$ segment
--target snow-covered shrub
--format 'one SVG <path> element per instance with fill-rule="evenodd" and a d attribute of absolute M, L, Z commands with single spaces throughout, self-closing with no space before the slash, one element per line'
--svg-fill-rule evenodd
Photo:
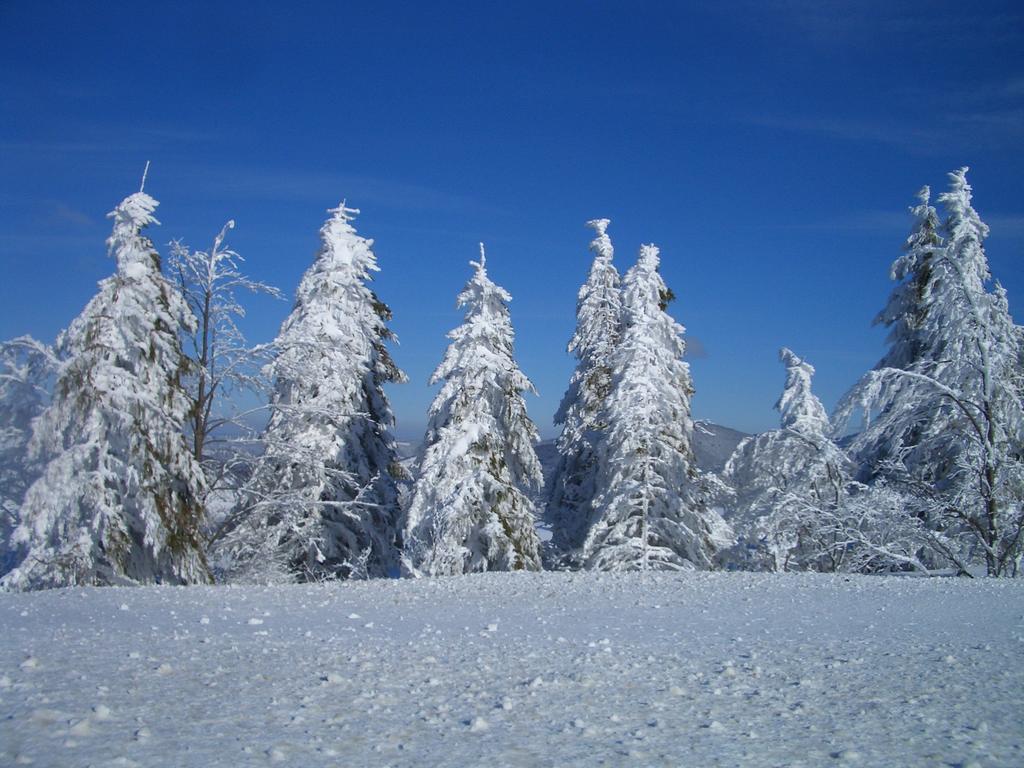
<path fill-rule="evenodd" d="M 776 405 L 781 417 L 780 429 L 745 438 L 730 458 L 723 473 L 724 481 L 735 489 L 728 516 L 737 536 L 737 545 L 720 555 L 727 566 L 759 570 L 793 570 L 809 568 L 832 569 L 821 561 L 822 543 L 816 540 L 817 521 L 823 510 L 836 507 L 842 503 L 853 466 L 843 452 L 831 439 L 829 419 L 823 406 L 810 387 L 815 368 L 784 347 L 779 355 L 786 369 L 785 387 Z"/>

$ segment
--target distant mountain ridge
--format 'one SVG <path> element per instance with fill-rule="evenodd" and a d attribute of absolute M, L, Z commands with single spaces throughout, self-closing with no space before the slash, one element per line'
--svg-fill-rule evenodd
<path fill-rule="evenodd" d="M 751 435 L 734 429 L 705 420 L 699 420 L 694 423 L 694 428 L 692 442 L 698 468 L 704 471 L 721 472 L 730 457 L 740 442 Z"/>

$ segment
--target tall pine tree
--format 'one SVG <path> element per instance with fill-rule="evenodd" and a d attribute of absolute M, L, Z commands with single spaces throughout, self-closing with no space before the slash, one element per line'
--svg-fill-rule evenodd
<path fill-rule="evenodd" d="M 663 308 L 668 291 L 658 271 L 660 253 L 654 245 L 642 245 L 637 264 L 628 271 L 623 283 L 624 325 L 619 346 L 613 357 L 613 381 L 607 409 L 608 434 L 594 517 L 582 547 L 582 562 L 585 568 L 604 570 L 690 569 L 711 567 L 715 552 L 725 541 L 726 525 L 716 513 L 708 509 L 699 490 L 699 479 L 691 446 L 692 426 L 690 404 L 693 388 L 688 364 L 682 360 L 685 347 L 682 328 Z"/>
<path fill-rule="evenodd" d="M 950 190 L 939 197 L 948 214 L 943 226 L 945 245 L 933 249 L 912 278 L 923 285 L 915 333 L 918 355 L 910 361 L 897 358 L 866 375 L 846 397 L 839 413 L 844 420 L 857 409 L 880 415 L 854 444 L 863 460 L 877 461 L 877 456 L 894 457 L 870 470 L 906 488 L 921 500 L 928 526 L 961 544 L 942 553 L 965 569 L 971 560 L 983 560 L 990 576 L 1015 572 L 1024 546 L 1024 406 L 1021 395 L 1021 330 L 1011 319 L 1005 292 L 997 282 L 990 291 L 991 276 L 983 245 L 989 230 L 973 208 L 971 188 L 964 168 L 950 174 Z M 881 449 L 862 449 L 880 443 Z"/>
<path fill-rule="evenodd" d="M 274 382 L 270 420 L 262 438 L 266 450 L 245 490 L 238 518 L 223 539 L 233 577 L 262 581 L 299 580 L 384 576 L 396 570 L 399 509 L 396 482 L 402 475 L 391 430 L 394 418 L 382 385 L 406 380 L 385 347 L 394 337 L 387 325 L 392 313 L 369 286 L 372 272 L 379 270 L 371 241 L 358 235 L 350 222 L 358 212 L 341 204 L 320 229 L 320 251 L 298 287 L 294 309 L 283 324 L 275 342 L 276 357 L 267 369 Z"/>
<path fill-rule="evenodd" d="M 578 362 L 555 417 L 555 423 L 564 425 L 557 442 L 559 461 L 552 479 L 547 508 L 547 517 L 552 526 L 554 544 L 561 552 L 571 552 L 581 546 L 590 521 L 599 465 L 600 444 L 605 434 L 605 409 L 612 382 L 612 357 L 619 339 L 622 310 L 619 274 L 612 262 L 614 252 L 610 238 L 606 233 L 609 219 L 597 219 L 587 223 L 597 233 L 590 245 L 594 258 L 588 277 L 578 293 L 576 330 L 568 345 L 568 351 L 576 356 Z"/>
<path fill-rule="evenodd" d="M 21 562 L 3 581 L 9 588 L 38 588 L 85 584 L 178 583 L 206 582 L 210 578 L 199 540 L 203 475 L 186 444 L 182 428 L 188 416 L 188 400 L 180 382 L 188 364 L 179 344 L 179 331 L 195 322 L 178 291 L 161 273 L 160 257 L 142 231 L 152 223 L 158 202 L 142 191 L 125 198 L 110 215 L 115 223 L 107 245 L 118 266 L 115 274 L 101 282 L 97 294 L 57 341 L 57 355 L 61 361 L 51 402 L 35 424 L 31 450 L 46 462 L 41 475 L 26 492 L 14 541 L 28 550 Z"/>
<path fill-rule="evenodd" d="M 465 322 L 447 335 L 452 340 L 430 383 L 443 383 L 431 407 L 417 478 L 407 516 L 404 559 L 408 574 L 434 576 L 498 570 L 539 570 L 541 566 L 532 502 L 526 492 L 539 487 L 543 475 L 534 448 L 537 432 L 528 416 L 522 392 L 536 392 L 528 378 L 519 370 L 513 355 L 514 335 L 507 304 L 512 297 L 488 278 L 482 243 L 480 262 L 470 262 L 476 271 L 458 297 L 458 307 L 465 307 Z"/>
<path fill-rule="evenodd" d="M 890 278 L 897 283 L 884 309 L 879 313 L 874 322 L 888 326 L 890 348 L 875 369 L 888 368 L 911 370 L 936 371 L 935 361 L 941 360 L 942 337 L 949 324 L 942 316 L 943 296 L 950 288 L 947 263 L 940 258 L 942 251 L 941 225 L 936 210 L 930 203 L 930 187 L 924 186 L 918 194 L 919 204 L 909 209 L 914 220 L 911 232 L 904 245 L 904 253 L 891 265 Z M 851 453 L 861 467 L 864 480 L 886 475 L 886 466 L 891 462 L 906 459 L 912 463 L 929 461 L 925 456 L 907 457 L 908 448 L 918 445 L 925 431 L 923 423 L 905 419 L 895 403 L 914 396 L 912 391 L 921 384 L 904 378 L 889 381 L 886 396 L 892 403 L 880 411 L 855 438 L 850 447 Z M 840 414 L 844 419 L 853 402 L 849 400 L 840 406 Z"/>

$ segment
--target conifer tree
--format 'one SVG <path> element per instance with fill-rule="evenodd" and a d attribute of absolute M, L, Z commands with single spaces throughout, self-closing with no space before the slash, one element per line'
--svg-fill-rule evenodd
<path fill-rule="evenodd" d="M 395 338 L 387 326 L 392 313 L 369 286 L 372 272 L 379 270 L 371 241 L 358 235 L 350 222 L 358 212 L 341 204 L 320 229 L 320 251 L 298 287 L 294 309 L 283 324 L 274 345 L 277 355 L 267 368 L 273 383 L 270 420 L 262 439 L 265 451 L 244 491 L 241 508 L 226 529 L 222 551 L 227 555 L 231 577 L 259 581 L 355 578 L 387 575 L 397 569 L 398 499 L 397 482 L 402 476 L 391 431 L 395 419 L 382 385 L 405 380 L 385 345 Z"/>
<path fill-rule="evenodd" d="M 890 348 L 877 367 L 906 368 L 920 362 L 929 351 L 930 341 L 927 326 L 929 305 L 934 302 L 934 288 L 941 278 L 942 266 L 936 259 L 942 248 L 941 226 L 936 210 L 930 203 L 931 188 L 926 185 L 918 192 L 918 204 L 909 210 L 914 218 L 911 232 L 903 246 L 904 254 L 893 263 L 889 277 L 897 283 L 886 306 L 875 319 L 875 324 L 885 324 L 890 330 L 888 339 Z"/>
<path fill-rule="evenodd" d="M 727 527 L 715 511 L 708 509 L 699 490 L 699 479 L 691 446 L 692 426 L 690 404 L 693 388 L 688 364 L 682 360 L 685 347 L 682 328 L 662 307 L 668 291 L 658 271 L 660 253 L 654 245 L 642 245 L 637 264 L 628 271 L 623 283 L 624 324 L 620 343 L 613 357 L 613 381 L 607 409 L 608 434 L 593 522 L 584 541 L 581 557 L 584 568 L 604 570 L 686 569 L 711 567 L 715 551 L 724 543 Z"/>
<path fill-rule="evenodd" d="M 195 322 L 177 289 L 161 274 L 160 257 L 142 230 L 157 221 L 152 214 L 159 203 L 142 191 L 125 198 L 110 215 L 115 222 L 107 246 L 118 267 L 115 274 L 101 282 L 97 294 L 58 340 L 57 353 L 60 362 L 51 403 L 35 423 L 31 451 L 45 463 L 41 475 L 26 492 L 14 541 L 27 549 L 23 560 L 3 581 L 6 587 L 19 589 L 88 584 L 163 583 L 186 584 L 210 580 L 199 540 L 203 475 L 184 441 L 183 426 L 188 414 L 188 400 L 180 382 L 188 364 L 180 347 L 179 330 Z"/>
<path fill-rule="evenodd" d="M 8 572 L 24 554 L 11 540 L 18 521 L 18 514 L 26 490 L 38 476 L 41 468 L 29 454 L 29 445 L 32 432 L 32 422 L 42 411 L 49 399 L 56 362 L 49 347 L 27 335 L 0 344 L 0 576 Z"/>
<path fill-rule="evenodd" d="M 878 455 L 895 457 L 874 470 L 892 482 L 897 482 L 922 502 L 922 513 L 932 531 L 943 532 L 945 540 L 959 539 L 960 546 L 950 545 L 944 553 L 965 571 L 971 559 L 983 560 L 990 576 L 1016 572 L 1024 544 L 1024 405 L 1021 398 L 1021 330 L 1011 320 L 1005 290 L 997 283 L 989 291 L 991 277 L 983 246 L 988 229 L 972 206 L 972 191 L 963 168 L 950 174 L 951 189 L 939 197 L 948 214 L 943 226 L 946 244 L 932 251 L 923 281 L 923 307 L 916 332 L 920 356 L 902 365 L 881 366 L 864 377 L 846 397 L 839 412 L 841 425 L 857 409 L 877 414 L 882 426 L 868 427 L 854 446 L 867 461 Z M 878 452 L 861 449 L 873 442 L 884 446 Z"/>
<path fill-rule="evenodd" d="M 949 289 L 948 267 L 940 257 L 942 249 L 941 225 L 936 210 L 930 203 L 930 189 L 926 184 L 918 194 L 919 204 L 909 209 L 915 222 L 903 248 L 904 252 L 892 265 L 889 277 L 897 283 L 885 307 L 876 317 L 874 322 L 889 327 L 889 350 L 875 368 L 922 369 L 934 370 L 933 361 L 941 359 L 942 331 L 948 325 L 942 317 L 943 296 Z M 890 462 L 906 457 L 907 447 L 917 445 L 924 431 L 923 424 L 908 421 L 900 415 L 898 406 L 890 406 L 878 413 L 856 437 L 849 449 L 862 469 L 862 476 L 866 481 L 883 474 Z M 912 398 L 916 384 L 907 378 L 889 381 L 889 396 L 894 402 L 906 397 Z M 839 407 L 842 415 L 849 407 L 849 401 Z"/>
<path fill-rule="evenodd" d="M 597 219 L 586 223 L 597 233 L 590 245 L 594 258 L 587 280 L 579 290 L 577 306 L 577 327 L 567 349 L 578 361 L 554 420 L 564 426 L 557 442 L 559 458 L 551 483 L 547 508 L 547 518 L 552 526 L 554 547 L 563 552 L 569 552 L 581 546 L 590 522 L 599 464 L 600 443 L 604 435 L 606 401 L 611 389 L 612 359 L 619 337 L 622 309 L 619 275 L 613 263 L 613 246 L 607 234 L 608 219 Z"/>
<path fill-rule="evenodd" d="M 536 392 L 530 380 L 519 370 L 513 355 L 514 335 L 507 304 L 512 297 L 488 278 L 483 244 L 479 262 L 470 262 L 476 271 L 458 297 L 458 307 L 465 307 L 465 321 L 447 335 L 452 340 L 430 383 L 443 383 L 431 406 L 418 474 L 407 515 L 404 561 L 407 574 L 433 576 L 500 570 L 539 570 L 541 566 L 533 505 L 526 491 L 539 488 L 543 476 L 534 448 L 537 432 L 528 416 L 522 392 Z"/>

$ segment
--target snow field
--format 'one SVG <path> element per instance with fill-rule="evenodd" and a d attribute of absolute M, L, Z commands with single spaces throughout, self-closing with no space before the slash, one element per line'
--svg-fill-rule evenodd
<path fill-rule="evenodd" d="M 50 766 L 475 766 L 824 766 L 1011 766 L 1024 764 L 1024 585 L 1013 581 L 726 573 L 638 574 L 517 573 L 420 580 L 357 582 L 279 587 L 103 588 L 0 595 L 0 764 Z"/>

